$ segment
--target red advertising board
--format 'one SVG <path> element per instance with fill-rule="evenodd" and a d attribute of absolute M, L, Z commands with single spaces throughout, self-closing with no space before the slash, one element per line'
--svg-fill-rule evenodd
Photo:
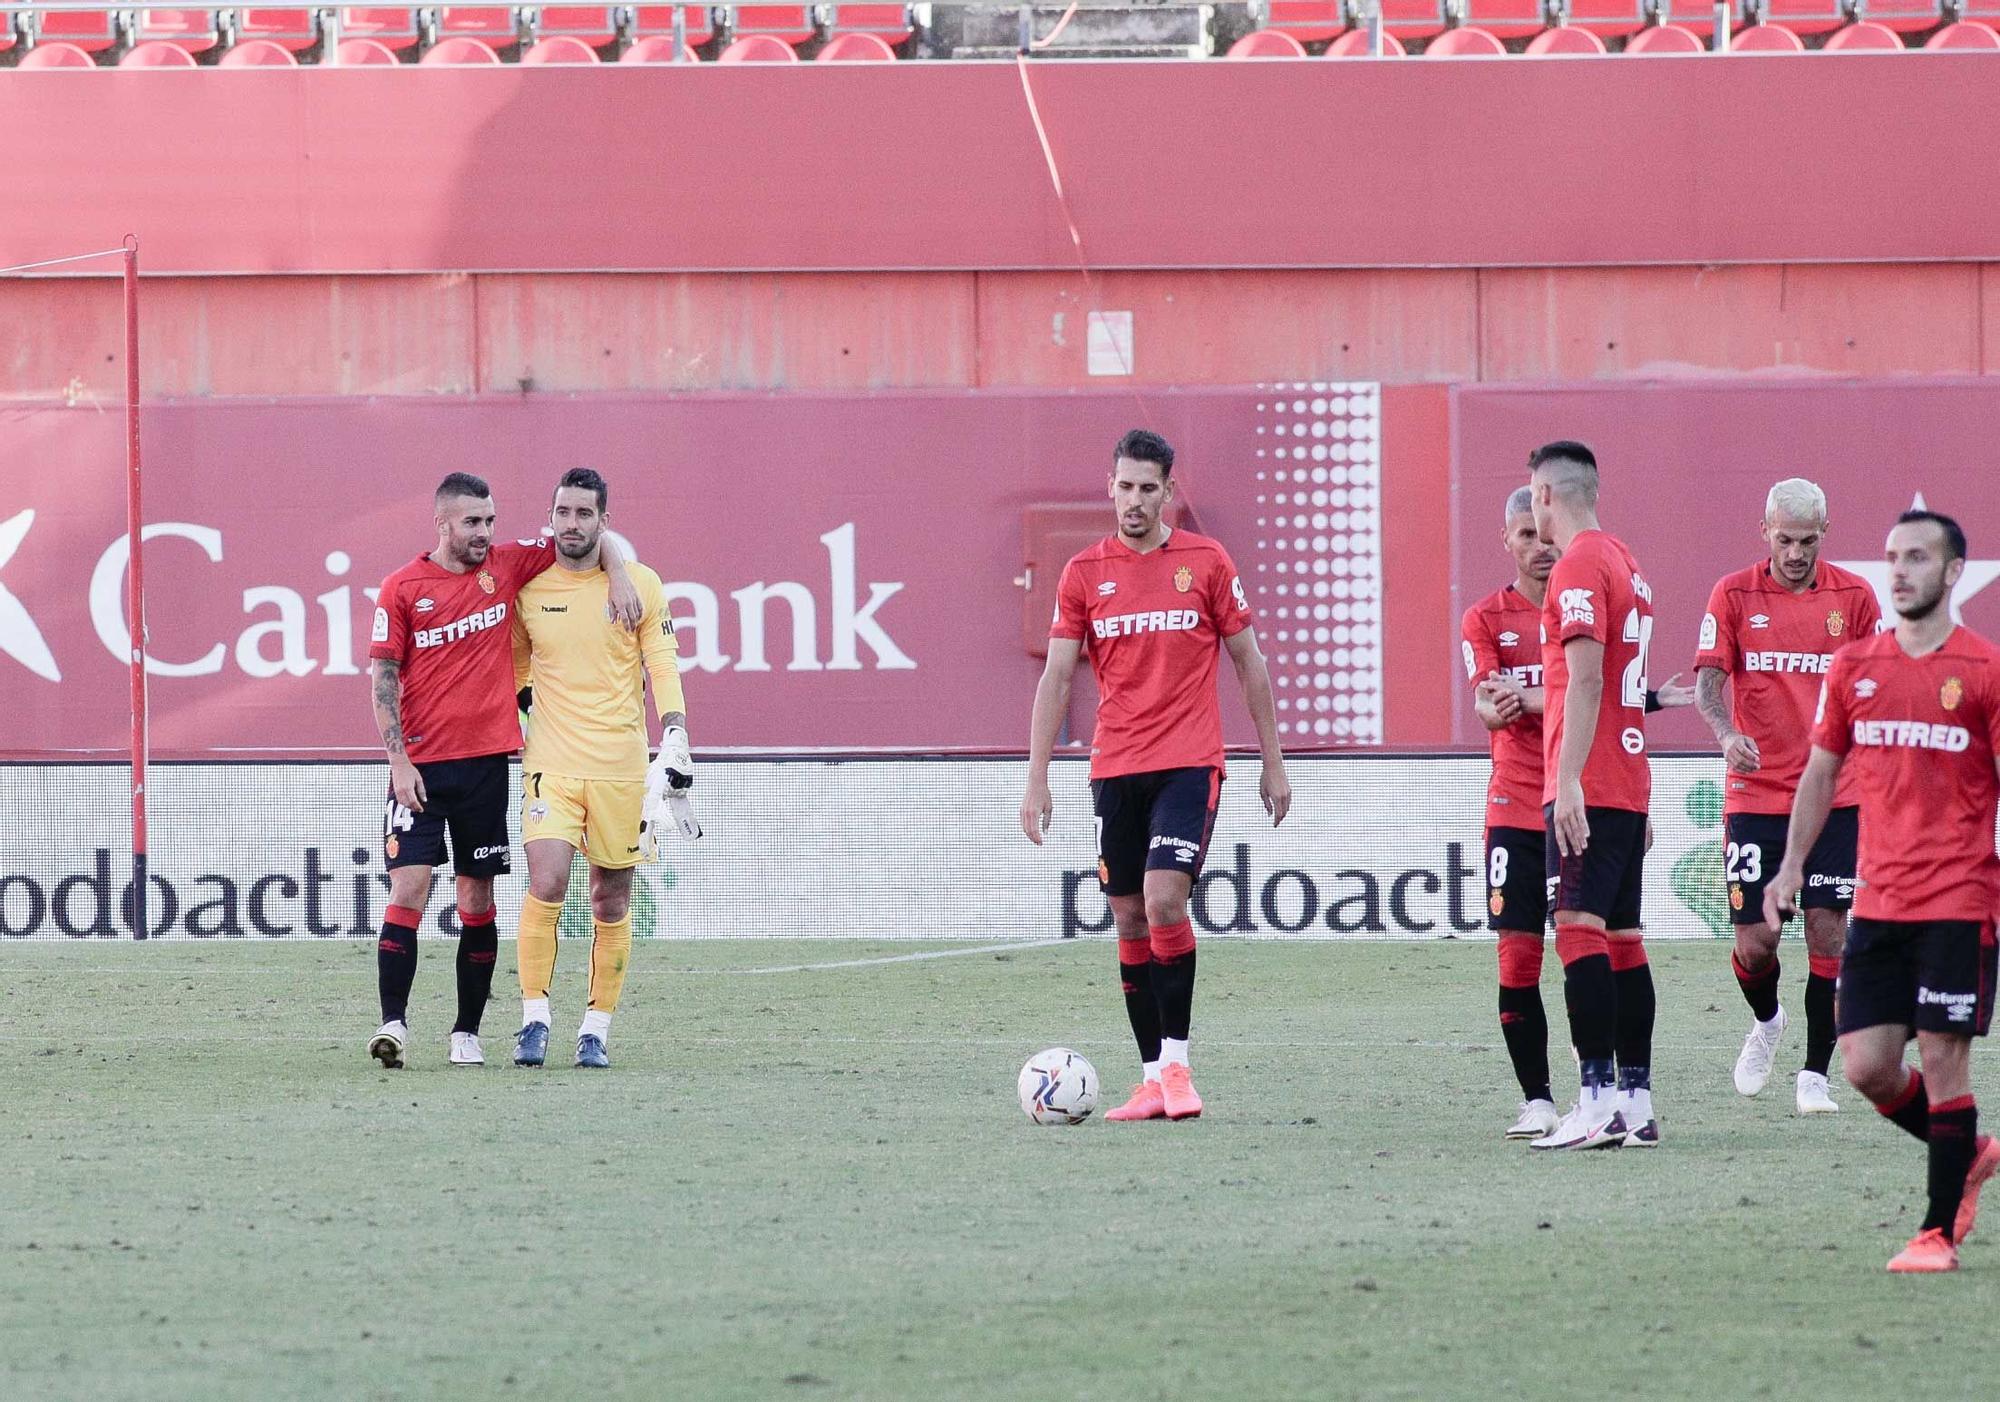
<path fill-rule="evenodd" d="M 1918 499 L 1961 520 L 1971 541 L 1970 560 L 1957 594 L 1964 622 L 1992 638 L 2000 632 L 2000 507 L 1991 445 L 2000 439 L 2000 385 L 1985 379 L 1872 382 L 1693 382 L 1541 387 L 1466 387 L 1455 393 L 1454 605 L 1459 610 L 1513 577 L 1500 537 L 1507 493 L 1525 482 L 1525 460 L 1535 446 L 1558 437 L 1583 440 L 1596 451 L 1602 474 L 1601 521 L 1632 547 L 1654 591 L 1656 620 L 1649 671 L 1655 682 L 1680 670 L 1689 682 L 1702 614 L 1714 581 L 1767 555 L 1758 533 L 1767 490 L 1777 480 L 1797 476 L 1818 482 L 1828 494 L 1830 525 L 1823 557 L 1880 580 L 1883 539 L 1895 517 Z M 1648 730 L 1657 748 L 1711 744 L 1707 728 L 1691 710 L 1655 717 Z M 1457 709 L 1453 739 L 1470 745 L 1484 740 L 1467 698 Z M 1456 612 L 1438 646 L 1456 649 Z"/>
<path fill-rule="evenodd" d="M 561 470 L 590 464 L 610 479 L 610 523 L 667 582 L 677 620 L 694 736 L 703 747 L 1021 747 L 1039 661 L 1023 650 L 1022 518 L 1030 503 L 1100 499 L 1117 437 L 1143 415 L 1181 450 L 1180 478 L 1205 530 L 1234 550 L 1255 604 L 1294 743 L 1359 743 L 1381 734 L 1379 395 L 1374 386 L 1192 392 L 1030 393 L 190 403 L 145 412 L 148 622 L 152 744 L 159 757 L 372 753 L 377 747 L 365 674 L 372 591 L 387 573 L 435 544 L 430 494 L 445 472 L 469 469 L 494 484 L 502 534 L 533 535 Z M 118 420 L 65 408 L 20 408 L 0 417 L 0 758 L 122 752 L 126 736 L 124 478 Z M 1231 741 L 1254 740 L 1227 676 L 1224 709 Z"/>

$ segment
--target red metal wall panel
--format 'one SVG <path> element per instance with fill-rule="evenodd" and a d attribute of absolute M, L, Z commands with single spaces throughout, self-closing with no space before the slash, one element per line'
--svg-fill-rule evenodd
<path fill-rule="evenodd" d="M 370 68 L 253 72 L 55 72 L 0 87 L 0 129 L 10 133 L 9 199 L 0 205 L 0 263 L 105 246 L 127 229 L 141 235 L 149 268 L 164 271 L 1067 269 L 1075 260 L 1012 65 L 678 66 L 563 70 Z M 2000 182 L 1966 177 L 1965 146 L 1938 134 L 2000 128 L 2000 93 L 1985 55 L 1937 53 L 1892 63 L 1711 61 L 1437 64 L 1070 63 L 1035 66 L 1034 88 L 1092 260 L 1103 267 L 1549 266 L 1574 264 L 1946 260 L 2000 257 Z"/>

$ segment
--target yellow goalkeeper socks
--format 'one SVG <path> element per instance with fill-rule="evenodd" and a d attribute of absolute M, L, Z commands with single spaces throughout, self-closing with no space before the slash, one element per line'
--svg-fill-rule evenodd
<path fill-rule="evenodd" d="M 594 926 L 591 954 L 591 969 L 588 1007 L 609 1014 L 616 1011 L 622 991 L 630 956 L 632 936 L 630 914 L 615 923 L 597 921 Z"/>
<path fill-rule="evenodd" d="M 524 894 L 518 930 L 517 959 L 520 985 L 524 999 L 546 999 L 552 980 L 557 952 L 557 932 L 562 906 L 542 901 L 531 894 Z"/>

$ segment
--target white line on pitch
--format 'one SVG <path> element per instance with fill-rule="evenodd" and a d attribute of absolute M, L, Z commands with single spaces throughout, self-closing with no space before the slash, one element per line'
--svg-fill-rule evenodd
<path fill-rule="evenodd" d="M 768 975 L 874 966 L 960 957 L 982 954 L 1047 948 L 1078 941 L 1056 938 L 1036 941 L 1015 942 L 906 953 L 857 959 L 750 968 L 709 970 L 678 970 L 674 972 L 734 975 Z"/>
<path fill-rule="evenodd" d="M 209 1043 L 317 1043 L 329 1047 L 360 1043 L 358 1039 L 338 1039 L 310 1033 L 214 1033 L 100 1034 L 70 1030 L 45 1034 L 0 1034 L 0 1043 L 87 1047 L 100 1045 Z M 1212 1039 L 1199 1039 L 1200 1047 L 1237 1049 L 1301 1049 L 1434 1052 L 1484 1052 L 1501 1050 L 1498 1038 L 1489 1041 L 1322 1039 Z M 1013 1047 L 1024 1045 L 1021 1038 L 964 1038 L 831 1035 L 812 1034 L 809 1039 L 815 1045 Z M 729 1047 L 796 1046 L 802 1039 L 792 1034 L 759 1037 L 684 1036 L 622 1032 L 620 1045 Z M 1740 1049 L 1739 1041 L 1716 1043 L 1655 1043 L 1655 1051 L 1682 1053 L 1716 1053 Z"/>

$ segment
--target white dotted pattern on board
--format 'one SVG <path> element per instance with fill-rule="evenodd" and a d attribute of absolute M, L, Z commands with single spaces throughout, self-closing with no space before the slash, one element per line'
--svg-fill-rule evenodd
<path fill-rule="evenodd" d="M 1280 732 L 1290 743 L 1308 745 L 1380 744 L 1383 724 L 1380 388 L 1378 384 L 1311 382 L 1257 386 L 1257 566 L 1249 582 L 1275 686 Z"/>

